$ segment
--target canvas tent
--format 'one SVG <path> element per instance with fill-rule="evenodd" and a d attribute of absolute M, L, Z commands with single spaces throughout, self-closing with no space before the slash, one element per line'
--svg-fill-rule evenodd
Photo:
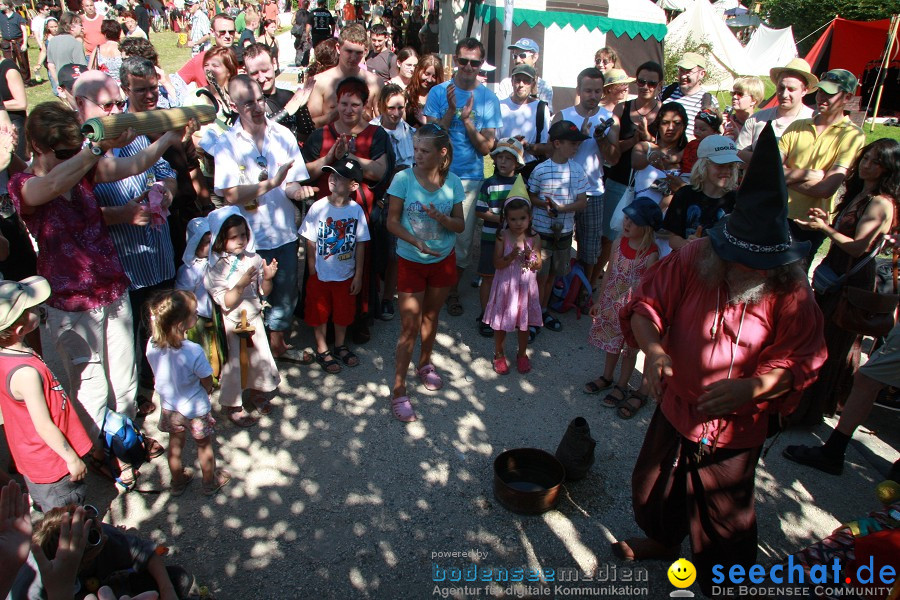
<path fill-rule="evenodd" d="M 834 68 L 846 69 L 860 78 L 868 62 L 881 57 L 886 45 L 890 19 L 868 22 L 852 21 L 836 17 L 827 27 L 805 58 L 811 66 L 813 73 L 819 74 Z"/>
<path fill-rule="evenodd" d="M 771 68 L 785 66 L 791 59 L 795 58 L 798 54 L 791 27 L 777 30 L 769 28 L 761 24 L 754 33 L 745 48 L 747 59 L 747 64 L 750 70 L 741 74 L 746 75 L 768 75 Z"/>
<path fill-rule="evenodd" d="M 667 31 L 664 11 L 649 0 L 515 0 L 512 21 L 511 41 L 525 36 L 536 41 L 542 48 L 537 70 L 554 88 L 554 106 L 561 107 L 572 104 L 577 74 L 585 68 L 593 66 L 594 52 L 605 46 L 612 47 L 618 54 L 626 72 L 633 73 L 641 63 L 651 60 L 663 63 L 662 43 Z M 502 64 L 502 53 L 508 52 L 504 45 L 503 26 L 505 13 L 503 0 L 487 0 L 476 8 L 481 21 L 480 38 L 488 50 L 488 61 L 496 65 Z M 508 75 L 496 72 L 496 82 Z"/>

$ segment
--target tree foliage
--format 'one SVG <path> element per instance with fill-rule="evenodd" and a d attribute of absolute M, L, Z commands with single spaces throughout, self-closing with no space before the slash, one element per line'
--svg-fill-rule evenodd
<path fill-rule="evenodd" d="M 760 12 L 771 27 L 778 28 L 793 27 L 794 38 L 798 41 L 798 50 L 802 57 L 818 39 L 818 35 L 810 35 L 838 15 L 842 18 L 861 21 L 869 21 L 890 18 L 892 14 L 900 14 L 900 0 L 762 0 Z"/>

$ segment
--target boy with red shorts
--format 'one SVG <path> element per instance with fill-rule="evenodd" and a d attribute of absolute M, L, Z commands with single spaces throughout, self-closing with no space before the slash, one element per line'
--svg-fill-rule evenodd
<path fill-rule="evenodd" d="M 330 195 L 315 202 L 304 219 L 299 232 L 307 242 L 306 252 L 309 274 L 306 291 L 305 320 L 314 329 L 316 342 L 316 361 L 329 373 L 338 373 L 342 369 L 335 356 L 348 366 L 353 367 L 359 364 L 358 358 L 345 344 L 346 329 L 354 320 L 356 312 L 356 297 L 362 289 L 364 256 L 366 245 L 370 238 L 363 208 L 349 198 L 358 188 L 364 176 L 360 164 L 353 158 L 345 157 L 322 169 L 331 173 L 328 180 Z M 334 355 L 330 351 L 326 342 L 326 331 L 329 318 L 334 322 L 335 336 Z"/>

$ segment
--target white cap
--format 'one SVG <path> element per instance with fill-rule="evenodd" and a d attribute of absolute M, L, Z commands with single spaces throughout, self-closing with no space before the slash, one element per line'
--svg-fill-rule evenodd
<path fill-rule="evenodd" d="M 702 140 L 699 145 L 697 151 L 698 158 L 707 158 L 717 164 L 727 164 L 731 163 L 742 162 L 738 156 L 736 147 L 734 141 L 726 136 L 718 135 L 710 135 Z"/>

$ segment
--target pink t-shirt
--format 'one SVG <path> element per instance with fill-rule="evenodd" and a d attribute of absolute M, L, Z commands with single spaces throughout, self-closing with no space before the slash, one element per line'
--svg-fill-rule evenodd
<path fill-rule="evenodd" d="M 198 88 L 207 86 L 208 83 L 203 66 L 206 51 L 202 51 L 190 59 L 177 73 L 180 78 L 188 85 L 192 83 L 196 84 Z"/>
<path fill-rule="evenodd" d="M 69 312 L 85 311 L 111 304 L 127 291 L 129 284 L 94 194 L 89 173 L 71 192 L 71 200 L 60 196 L 43 205 L 22 210 L 22 189 L 25 182 L 36 175 L 28 173 L 18 173 L 11 178 L 8 187 L 10 197 L 30 232 L 37 240 L 39 250 L 37 262 L 37 273 L 47 279 L 51 287 L 52 293 L 46 304 L 58 309 Z"/>
<path fill-rule="evenodd" d="M 711 419 L 696 409 L 698 397 L 704 393 L 704 386 L 726 378 L 734 356 L 733 379 L 762 375 L 775 369 L 788 369 L 794 377 L 791 391 L 777 400 L 748 403 L 721 419 L 712 419 L 707 435 L 710 439 L 721 428 L 717 446 L 738 449 L 755 448 L 765 441 L 768 411 L 790 414 L 799 401 L 802 390 L 814 382 L 827 354 L 823 333 L 823 316 L 808 285 L 802 284 L 792 292 L 777 296 L 769 294 L 760 303 L 747 305 L 739 342 L 736 337 L 742 321 L 743 304 L 728 305 L 725 285 L 714 289 L 701 278 L 696 267 L 702 252 L 711 244 L 708 237 L 688 245 L 655 264 L 645 273 L 631 300 L 620 312 L 622 331 L 629 345 L 639 347 L 630 326 L 631 315 L 638 314 L 649 319 L 662 333 L 663 347 L 672 360 L 673 376 L 664 379 L 661 410 L 671 424 L 689 441 L 696 442 L 703 436 L 703 425 Z"/>
<path fill-rule="evenodd" d="M 84 43 L 86 54 L 90 54 L 96 47 L 106 42 L 107 38 L 101 31 L 101 25 L 104 18 L 98 14 L 93 20 L 89 19 L 83 15 L 81 16 L 84 32 Z"/>

